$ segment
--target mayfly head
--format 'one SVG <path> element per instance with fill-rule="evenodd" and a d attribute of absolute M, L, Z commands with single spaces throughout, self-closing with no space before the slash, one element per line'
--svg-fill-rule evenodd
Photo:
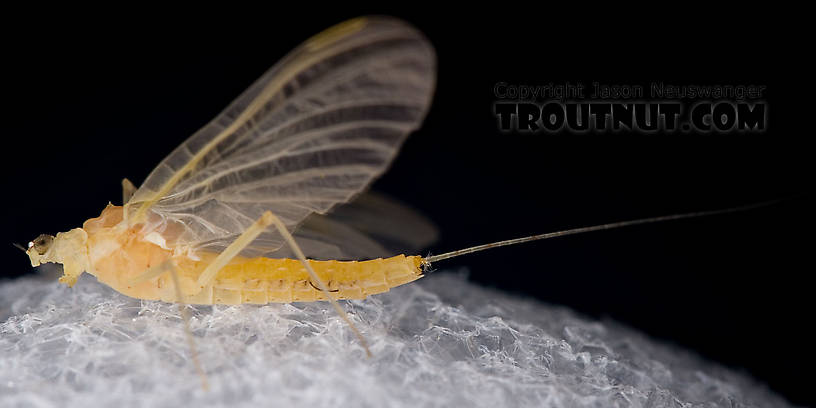
<path fill-rule="evenodd" d="M 42 234 L 28 244 L 28 249 L 26 252 L 30 259 L 32 266 L 38 266 L 42 263 L 43 259 L 50 249 L 54 241 L 55 237 L 51 235 Z"/>

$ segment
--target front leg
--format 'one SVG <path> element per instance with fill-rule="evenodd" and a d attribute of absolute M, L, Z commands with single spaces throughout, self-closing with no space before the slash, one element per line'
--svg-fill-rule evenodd
<path fill-rule="evenodd" d="M 122 185 L 123 202 L 123 206 L 128 203 L 130 199 L 135 193 L 137 189 L 133 183 L 126 178 L 124 178 L 121 183 Z"/>

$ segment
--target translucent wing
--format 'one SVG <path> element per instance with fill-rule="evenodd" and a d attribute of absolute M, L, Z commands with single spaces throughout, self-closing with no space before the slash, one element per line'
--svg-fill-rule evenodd
<path fill-rule="evenodd" d="M 400 254 L 414 254 L 433 243 L 438 238 L 438 231 L 431 221 L 414 210 L 382 194 L 367 192 L 356 197 L 352 202 L 336 207 L 328 214 L 312 214 L 299 226 L 295 234 L 296 240 L 309 257 L 315 259 L 354 259 L 384 257 Z M 283 247 L 274 254 L 281 257 L 292 257 L 288 247 Z"/>
<path fill-rule="evenodd" d="M 127 213 L 131 223 L 145 222 L 145 228 L 160 232 L 164 239 L 176 246 L 217 251 L 229 243 L 269 209 L 292 231 L 312 213 L 323 214 L 337 204 L 349 201 L 387 168 L 408 133 L 418 128 L 429 107 L 435 83 L 435 57 L 432 47 L 418 31 L 400 21 L 386 18 L 363 18 L 342 23 L 312 38 L 294 50 L 268 71 L 216 118 L 192 136 L 161 162 L 129 201 Z M 278 249 L 283 242 L 279 234 L 270 231 L 257 239 L 244 255 L 264 254 Z"/>

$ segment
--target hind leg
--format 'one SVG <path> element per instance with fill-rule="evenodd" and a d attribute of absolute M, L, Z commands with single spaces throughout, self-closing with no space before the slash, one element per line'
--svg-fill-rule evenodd
<path fill-rule="evenodd" d="M 274 225 L 306 269 L 312 282 L 317 283 L 316 287 L 321 290 L 339 315 L 350 327 L 360 341 L 369 357 L 371 353 L 365 340 L 351 321 L 346 313 L 334 298 L 327 286 L 319 277 L 305 257 L 301 249 L 280 219 L 270 211 L 266 211 L 258 220 L 245 231 L 207 266 L 198 279 L 198 284 L 202 289 L 211 284 L 218 272 L 262 233 L 269 225 Z"/>

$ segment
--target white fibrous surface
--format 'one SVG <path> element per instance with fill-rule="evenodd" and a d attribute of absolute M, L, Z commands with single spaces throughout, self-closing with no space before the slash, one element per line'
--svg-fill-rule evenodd
<path fill-rule="evenodd" d="M 593 320 L 566 309 L 476 286 L 459 273 L 439 272 L 365 301 L 341 302 L 372 347 L 373 357 L 369 359 L 351 331 L 326 303 L 310 303 L 228 306 L 197 306 L 191 309 L 194 339 L 210 388 L 205 392 L 194 367 L 177 305 L 132 299 L 119 294 L 85 274 L 72 289 L 37 276 L 0 283 L 0 406 L 121 407 L 237 406 L 428 407 L 783 407 L 787 402 L 747 376 L 703 360 L 693 354 L 660 343 L 614 322 Z"/>

